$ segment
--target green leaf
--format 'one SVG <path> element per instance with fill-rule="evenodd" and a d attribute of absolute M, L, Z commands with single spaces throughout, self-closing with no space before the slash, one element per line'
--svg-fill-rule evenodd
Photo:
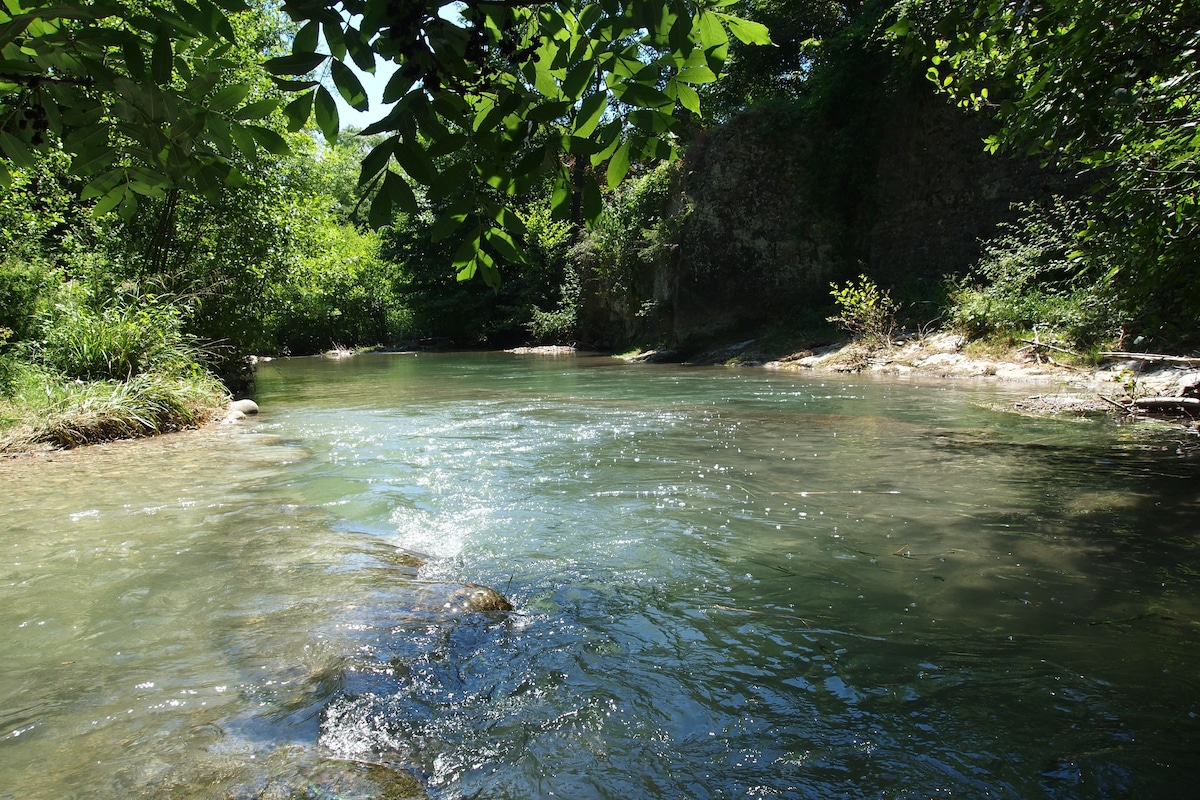
<path fill-rule="evenodd" d="M 468 217 L 469 212 L 460 208 L 457 210 L 453 207 L 438 216 L 430 230 L 430 238 L 432 242 L 439 242 L 451 237 Z"/>
<path fill-rule="evenodd" d="M 715 82 L 718 78 L 717 74 L 707 66 L 699 66 L 683 69 L 678 73 L 677 80 L 684 83 L 697 84 L 705 84 Z"/>
<path fill-rule="evenodd" d="M 312 52 L 302 52 L 270 59 L 264 62 L 263 67 L 272 74 L 304 75 L 315 69 L 327 59 L 328 55 Z"/>
<path fill-rule="evenodd" d="M 397 137 L 391 137 L 374 147 L 362 160 L 358 185 L 361 187 L 376 177 L 382 170 L 386 168 L 391 158 L 394 145 L 398 141 Z"/>
<path fill-rule="evenodd" d="M 437 178 L 437 171 L 428 155 L 420 145 L 411 142 L 399 141 L 394 145 L 394 152 L 396 160 L 405 173 L 417 181 L 427 186 L 432 186 Z"/>
<path fill-rule="evenodd" d="M 500 228 L 489 228 L 485 234 L 486 240 L 496 253 L 506 260 L 515 264 L 524 263 L 525 259 L 523 254 L 509 234 Z"/>
<path fill-rule="evenodd" d="M 562 94 L 569 100 L 577 100 L 583 93 L 588 86 L 595 73 L 595 64 L 588 59 L 569 70 L 561 88 Z"/>
<path fill-rule="evenodd" d="M 413 82 L 411 77 L 406 70 L 399 69 L 390 77 L 385 87 L 382 96 L 383 103 L 392 103 L 404 96 L 412 88 Z"/>
<path fill-rule="evenodd" d="M 282 102 L 282 98 L 269 98 L 250 103 L 237 111 L 233 116 L 234 119 L 240 120 L 261 119 L 272 113 Z"/>
<path fill-rule="evenodd" d="M 288 80 L 273 76 L 272 75 L 271 79 L 275 86 L 283 91 L 290 92 L 302 91 L 316 86 L 320 82 L 315 80 Z"/>
<path fill-rule="evenodd" d="M 249 94 L 252 87 L 248 81 L 227 86 L 220 89 L 208 103 L 209 111 L 223 112 L 238 106 Z"/>
<path fill-rule="evenodd" d="M 533 174 L 544 166 L 546 162 L 546 150 L 542 147 L 538 147 L 528 152 L 522 156 L 512 171 L 513 175 L 517 177 Z"/>
<path fill-rule="evenodd" d="M 630 81 L 626 81 L 615 89 L 622 102 L 644 108 L 662 108 L 674 105 L 673 100 L 661 91 L 642 83 Z"/>
<path fill-rule="evenodd" d="M 330 64 L 332 78 L 339 92 L 348 105 L 359 111 L 366 111 L 370 108 L 365 90 L 358 78 L 349 67 L 337 60 L 332 60 Z"/>
<path fill-rule="evenodd" d="M 490 207 L 493 219 L 505 230 L 514 237 L 519 237 L 524 238 L 527 234 L 526 225 L 519 215 L 506 206 L 499 205 L 495 205 Z"/>
<path fill-rule="evenodd" d="M 701 10 L 696 21 L 700 34 L 700 42 L 705 50 L 720 46 L 728 43 L 728 36 L 717 14 Z"/>
<path fill-rule="evenodd" d="M 526 116 L 527 119 L 536 123 L 545 123 L 560 119 L 566 116 L 569 112 L 573 104 L 569 101 L 547 101 L 532 109 Z"/>
<path fill-rule="evenodd" d="M 342 25 L 339 20 L 338 22 L 327 20 L 321 23 L 326 42 L 332 56 L 336 59 L 340 60 L 344 58 L 347 52 Z"/>
<path fill-rule="evenodd" d="M 364 39 L 363 33 L 351 26 L 347 26 L 343 39 L 352 60 L 361 71 L 370 74 L 374 74 L 376 68 L 375 51 Z"/>
<path fill-rule="evenodd" d="M 698 116 L 702 116 L 701 111 L 701 103 L 699 95 L 692 87 L 682 83 L 676 85 L 677 98 L 679 102 L 685 109 Z"/>
<path fill-rule="evenodd" d="M 153 47 L 151 63 L 151 69 L 153 80 L 160 86 L 170 83 L 173 70 L 173 60 L 172 43 L 170 37 L 164 32 L 159 35 Z"/>
<path fill-rule="evenodd" d="M 130 41 L 122 44 L 122 55 L 124 59 L 127 70 L 130 76 L 137 80 L 144 80 L 146 73 L 146 64 L 141 45 L 138 41 Z"/>
<path fill-rule="evenodd" d="M 452 259 L 453 266 L 461 268 L 466 266 L 475 261 L 480 251 L 481 243 L 481 231 L 477 228 L 472 236 L 471 234 L 457 249 Z"/>
<path fill-rule="evenodd" d="M 431 139 L 427 153 L 430 158 L 436 158 L 448 155 L 459 150 L 466 145 L 468 139 L 466 135 L 461 133 L 452 133 L 447 130 L 444 134 Z"/>
<path fill-rule="evenodd" d="M 725 23 L 736 38 L 744 44 L 764 46 L 773 44 L 767 26 L 757 22 L 748 20 L 735 16 L 717 12 L 716 16 Z"/>
<path fill-rule="evenodd" d="M 108 191 L 97 203 L 92 210 L 92 217 L 97 218 L 102 217 L 110 212 L 126 199 L 127 188 L 123 183 Z"/>
<path fill-rule="evenodd" d="M 571 213 L 571 189 L 566 179 L 561 176 L 556 180 L 551 200 L 551 210 L 552 218 L 560 220 L 566 220 L 570 219 Z"/>
<path fill-rule="evenodd" d="M 470 179 L 475 167 L 468 161 L 458 161 L 437 175 L 430 186 L 429 197 L 436 200 L 444 199 L 453 195 L 455 191 L 463 187 Z"/>
<path fill-rule="evenodd" d="M 308 53 L 312 53 L 316 51 L 319 39 L 320 28 L 319 23 L 315 20 L 310 20 L 304 24 L 296 34 L 293 41 L 291 50 L 293 54 Z"/>
<path fill-rule="evenodd" d="M 27 146 L 20 140 L 5 131 L 0 131 L 0 151 L 14 163 L 18 168 L 30 168 L 34 166 L 35 161 Z"/>
<path fill-rule="evenodd" d="M 610 188 L 617 186 L 625 177 L 631 166 L 630 156 L 631 142 L 626 140 L 617 150 L 609 161 L 606 173 L 607 182 Z"/>
<path fill-rule="evenodd" d="M 257 148 L 256 141 L 249 126 L 244 126 L 236 123 L 230 126 L 230 132 L 233 140 L 238 149 L 247 159 L 254 160 L 257 155 Z"/>
<path fill-rule="evenodd" d="M 404 179 L 400 174 L 389 170 L 385 176 L 383 190 L 390 196 L 393 206 L 398 206 L 409 214 L 418 212 L 418 206 L 416 198 L 411 186 Z"/>
<path fill-rule="evenodd" d="M 477 259 L 478 268 L 486 285 L 494 291 L 498 291 L 501 283 L 500 274 L 491 257 L 485 252 L 480 251 Z"/>
<path fill-rule="evenodd" d="M 330 145 L 336 144 L 339 128 L 339 118 L 335 100 L 329 91 L 323 86 L 318 86 L 315 91 L 314 108 L 316 123 Z"/>
<path fill-rule="evenodd" d="M 307 122 L 311 114 L 314 97 L 314 92 L 309 91 L 298 97 L 287 105 L 284 109 L 284 114 L 288 121 L 287 130 L 291 132 L 296 132 L 302 129 Z"/>
<path fill-rule="evenodd" d="M 601 121 L 607 108 L 607 94 L 603 92 L 598 92 L 586 97 L 581 105 L 579 113 L 575 120 L 574 135 L 582 137 L 587 137 L 591 135 Z"/>
<path fill-rule="evenodd" d="M 289 155 L 291 150 L 285 139 L 274 131 L 258 126 L 246 126 L 246 129 L 257 143 L 270 153 L 276 155 Z M 236 125 L 231 130 L 237 142 Z M 242 147 L 239 142 L 239 150 Z"/>
<path fill-rule="evenodd" d="M 379 229 L 390 225 L 393 220 L 392 201 L 389 193 L 382 190 L 377 192 L 371 203 L 368 220 L 371 227 L 375 229 Z"/>

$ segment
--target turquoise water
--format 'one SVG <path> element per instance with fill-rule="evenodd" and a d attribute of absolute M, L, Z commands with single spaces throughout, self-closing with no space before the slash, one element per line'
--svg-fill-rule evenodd
<path fill-rule="evenodd" d="M 490 355 L 373 355 L 338 361 L 299 359 L 259 365 L 260 418 L 213 431 L 1 464 L 0 625 L 11 645 L 0 666 L 0 797 L 321 797 L 312 777 L 319 764 L 378 763 L 414 774 L 433 798 L 1177 797 L 1200 779 L 1197 462 L 1182 434 L 1083 421 L 1024 418 L 991 408 L 1036 389 L 627 364 L 603 358 Z M 467 582 L 489 584 L 513 600 L 510 614 L 456 614 L 443 609 L 437 587 Z"/>

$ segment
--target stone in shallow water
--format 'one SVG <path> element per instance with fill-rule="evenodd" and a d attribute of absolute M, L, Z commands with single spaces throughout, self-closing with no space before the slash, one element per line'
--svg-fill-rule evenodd
<path fill-rule="evenodd" d="M 296 782 L 276 780 L 257 796 L 256 800 L 379 800 L 422 800 L 427 794 L 419 781 L 407 770 L 390 768 L 382 765 L 363 762 L 332 760 L 323 763 L 302 776 L 297 776 Z"/>
<path fill-rule="evenodd" d="M 419 608 L 423 607 L 432 610 L 443 610 L 451 613 L 505 611 L 511 611 L 513 607 L 505 597 L 490 587 L 471 583 L 464 584 L 434 584 L 423 587 L 416 604 Z"/>

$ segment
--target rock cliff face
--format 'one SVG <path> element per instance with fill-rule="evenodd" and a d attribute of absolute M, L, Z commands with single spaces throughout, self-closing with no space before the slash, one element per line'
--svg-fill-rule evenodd
<path fill-rule="evenodd" d="M 1045 198 L 1066 188 L 1066 180 L 1031 161 L 987 155 L 982 147 L 988 124 L 984 117 L 959 110 L 923 87 L 897 91 L 863 117 L 871 120 L 853 142 L 829 122 L 814 126 L 795 111 L 777 108 L 751 111 L 695 141 L 679 168 L 685 217 L 671 263 L 654 265 L 653 297 L 663 338 L 681 346 L 728 329 L 791 316 L 797 309 L 822 305 L 829 300 L 829 284 L 865 272 L 885 287 L 938 279 L 970 268 L 981 253 L 980 241 L 992 236 L 998 223 L 1016 218 L 1011 204 Z"/>
<path fill-rule="evenodd" d="M 964 112 L 930 92 L 911 92 L 895 97 L 881 121 L 878 159 L 875 166 L 873 210 L 862 221 L 861 240 L 871 275 L 881 283 L 896 285 L 912 279 L 932 280 L 970 268 L 981 254 L 980 242 L 993 236 L 998 223 L 1015 219 L 1012 204 L 1048 199 L 1052 194 L 1070 192 L 1072 183 L 1059 173 L 1042 168 L 1035 160 L 989 155 L 982 148 L 990 126 L 986 116 Z"/>

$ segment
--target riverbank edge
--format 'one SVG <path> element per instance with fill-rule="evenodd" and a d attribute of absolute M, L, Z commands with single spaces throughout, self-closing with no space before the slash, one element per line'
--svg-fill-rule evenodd
<path fill-rule="evenodd" d="M 1105 416 L 1122 421 L 1145 419 L 1168 421 L 1196 431 L 1200 393 L 1200 359 L 1142 354 L 1124 354 L 1106 359 L 1094 367 L 1067 364 L 1047 345 L 1029 345 L 1000 353 L 979 351 L 964 335 L 941 332 L 923 336 L 913 336 L 883 344 L 869 345 L 861 341 L 850 340 L 778 354 L 766 352 L 756 339 L 706 349 L 686 357 L 674 351 L 641 350 L 616 356 L 631 362 L 664 362 L 831 374 L 862 374 L 896 378 L 929 378 L 1029 386 L 1032 394 L 1000 409 L 1017 413 L 1051 415 Z"/>

